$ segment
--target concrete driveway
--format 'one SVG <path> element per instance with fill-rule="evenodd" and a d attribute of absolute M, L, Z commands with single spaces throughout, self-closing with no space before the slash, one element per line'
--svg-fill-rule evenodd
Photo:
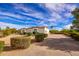
<path fill-rule="evenodd" d="M 7 50 L 5 51 L 0 55 L 5 56 L 79 56 L 79 42 L 77 41 L 75 41 L 71 38 L 61 34 L 50 34 L 47 38 L 47 39 L 42 42 L 38 43 L 32 43 L 31 46 L 27 49 L 13 50 Z M 9 35 L 9 38 L 4 40 L 6 41 L 4 42 L 7 42 L 7 46 L 8 45 L 10 45 L 9 41 L 10 41 L 10 38 L 9 40 L 10 37 Z M 11 37 L 12 37 L 12 36 L 11 35 Z M 7 41 L 7 40 L 8 40 L 8 41 Z"/>

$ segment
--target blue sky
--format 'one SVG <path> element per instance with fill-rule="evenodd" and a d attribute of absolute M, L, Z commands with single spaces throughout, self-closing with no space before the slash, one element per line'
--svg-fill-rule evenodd
<path fill-rule="evenodd" d="M 44 4 L 38 3 L 25 3 L 27 4 L 23 3 L 25 4 L 21 3 L 17 4 L 18 3 L 8 4 L 4 3 L 6 4 L 1 3 L 3 4 L 0 3 L 0 27 L 5 28 L 7 26 L 12 27 L 10 28 L 15 28 L 19 29 L 22 28 L 26 28 L 36 26 L 48 26 L 48 27 L 50 30 L 52 25 L 53 27 L 53 29 L 57 29 L 60 30 L 64 28 L 68 28 L 72 25 L 72 21 L 74 20 L 73 14 L 72 16 L 71 11 L 73 11 L 77 6 L 78 8 L 79 4 L 75 3 L 77 4 L 72 3 L 74 4 L 70 4 L 58 3 L 42 3 Z"/>

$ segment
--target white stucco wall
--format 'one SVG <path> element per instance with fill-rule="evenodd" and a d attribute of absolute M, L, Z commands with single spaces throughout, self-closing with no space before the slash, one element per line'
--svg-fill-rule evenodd
<path fill-rule="evenodd" d="M 48 34 L 49 33 L 49 29 L 45 27 L 46 28 L 37 28 L 25 29 L 21 30 L 27 33 L 30 32 L 32 33 L 34 30 L 35 29 L 37 29 L 37 32 L 42 33 Z"/>
<path fill-rule="evenodd" d="M 29 33 L 27 32 L 32 32 L 32 29 L 25 29 L 26 32 Z"/>
<path fill-rule="evenodd" d="M 44 33 L 49 34 L 49 29 L 48 28 L 44 28 Z"/>

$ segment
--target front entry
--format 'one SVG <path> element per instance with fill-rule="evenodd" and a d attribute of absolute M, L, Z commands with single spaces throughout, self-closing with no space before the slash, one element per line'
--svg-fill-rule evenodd
<path fill-rule="evenodd" d="M 33 32 L 33 34 L 36 34 L 37 33 L 37 29 L 34 29 Z"/>

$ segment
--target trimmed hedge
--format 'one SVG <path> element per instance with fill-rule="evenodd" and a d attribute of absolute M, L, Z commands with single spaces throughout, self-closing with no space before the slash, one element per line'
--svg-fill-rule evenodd
<path fill-rule="evenodd" d="M 47 34 L 39 33 L 37 34 L 35 34 L 35 38 L 37 42 L 40 42 L 44 40 L 44 37 L 45 39 L 48 35 Z"/>
<path fill-rule="evenodd" d="M 12 38 L 11 39 L 11 46 L 16 49 L 18 48 L 23 49 L 28 48 L 30 46 L 31 42 L 31 38 L 29 37 L 14 37 Z"/>
<path fill-rule="evenodd" d="M 4 43 L 5 45 L 4 41 L 0 41 L 0 54 L 4 49 Z"/>

